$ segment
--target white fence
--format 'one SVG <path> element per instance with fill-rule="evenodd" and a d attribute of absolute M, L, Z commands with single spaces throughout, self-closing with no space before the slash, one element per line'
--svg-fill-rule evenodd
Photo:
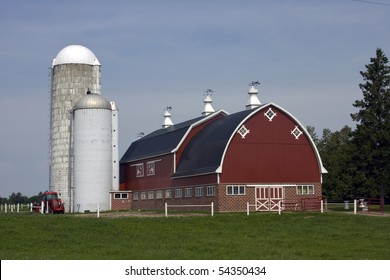
<path fill-rule="evenodd" d="M 282 211 L 286 210 L 284 208 L 283 202 L 281 199 L 276 205 L 275 203 L 276 208 L 275 206 L 272 211 L 277 212 L 278 212 L 279 215 L 281 215 Z M 326 201 L 325 204 L 323 200 L 321 200 L 320 203 L 320 212 L 323 213 L 326 208 Z M 250 211 L 250 207 L 254 207 L 256 210 L 257 205 L 255 204 L 250 204 L 248 201 L 247 204 L 247 214 L 249 217 Z M 270 209 L 269 211 L 271 211 Z M 356 206 L 355 207 L 356 209 Z"/>
<path fill-rule="evenodd" d="M 168 217 L 168 208 L 178 208 L 195 207 L 210 207 L 211 209 L 211 216 L 214 216 L 214 204 L 212 201 L 211 204 L 207 205 L 167 205 L 169 204 L 165 203 L 165 217 Z"/>
<path fill-rule="evenodd" d="M 7 204 L 1 204 L 0 207 L 0 212 L 8 213 L 12 213 L 17 212 L 15 213 L 24 212 L 32 212 L 34 207 L 32 203 L 28 204 L 9 204 L 5 203 Z"/>

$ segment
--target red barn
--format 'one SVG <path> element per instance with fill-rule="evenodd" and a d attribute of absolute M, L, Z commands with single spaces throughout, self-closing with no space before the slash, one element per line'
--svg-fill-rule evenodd
<path fill-rule="evenodd" d="M 246 211 L 248 202 L 256 211 L 277 211 L 280 205 L 285 209 L 291 207 L 297 210 L 303 210 L 318 206 L 322 196 L 322 174 L 326 172 L 315 144 L 303 125 L 291 114 L 281 107 L 273 103 L 261 105 L 256 96 L 257 90 L 252 86 L 249 91 L 250 100 L 246 110 L 231 114 L 221 110 L 204 116 L 157 130 L 132 143 L 120 161 L 120 190 L 129 194 L 132 209 L 164 209 L 164 204 L 175 205 L 209 205 L 213 201 L 215 211 Z"/>

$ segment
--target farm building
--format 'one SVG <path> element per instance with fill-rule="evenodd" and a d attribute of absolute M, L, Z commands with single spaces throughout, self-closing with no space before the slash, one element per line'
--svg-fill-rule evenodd
<path fill-rule="evenodd" d="M 134 209 L 164 209 L 165 202 L 171 205 L 210 205 L 213 201 L 215 211 L 246 211 L 248 201 L 254 211 L 277 211 L 280 206 L 284 208 L 291 207 L 297 210 L 303 210 L 318 206 L 322 197 L 322 174 L 326 172 L 315 144 L 304 127 L 291 113 L 274 103 L 261 104 L 257 97 L 258 91 L 253 82 L 248 91 L 249 99 L 245 110 L 230 115 L 223 110 L 216 111 L 212 108 L 210 95 L 206 96 L 202 116 L 177 124 L 172 124 L 169 111 L 165 111 L 163 127 L 133 142 L 120 160 L 120 191 L 111 193 L 111 209 L 129 208 Z"/>

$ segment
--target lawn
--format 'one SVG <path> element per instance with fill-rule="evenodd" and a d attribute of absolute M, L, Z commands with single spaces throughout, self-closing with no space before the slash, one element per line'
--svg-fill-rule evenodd
<path fill-rule="evenodd" d="M 301 212 L 278 215 L 274 213 L 255 213 L 248 216 L 244 213 L 222 214 L 199 216 L 171 217 L 131 217 L 113 218 L 79 217 L 70 214 L 60 215 L 44 215 L 29 213 L 0 213 L 0 260 L 21 259 L 58 259 L 62 260 L 77 259 L 130 259 L 179 260 L 194 259 L 200 260 L 211 259 L 248 259 L 281 260 L 301 259 L 308 260 L 351 259 L 390 260 L 390 218 L 361 215 L 355 215 L 332 212 L 322 214 L 317 212 Z"/>

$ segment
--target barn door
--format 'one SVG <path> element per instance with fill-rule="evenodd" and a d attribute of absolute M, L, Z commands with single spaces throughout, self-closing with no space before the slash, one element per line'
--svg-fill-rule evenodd
<path fill-rule="evenodd" d="M 283 201 L 283 187 L 266 186 L 262 186 L 260 187 L 256 187 L 256 211 L 278 211 L 279 209 L 279 201 Z"/>

